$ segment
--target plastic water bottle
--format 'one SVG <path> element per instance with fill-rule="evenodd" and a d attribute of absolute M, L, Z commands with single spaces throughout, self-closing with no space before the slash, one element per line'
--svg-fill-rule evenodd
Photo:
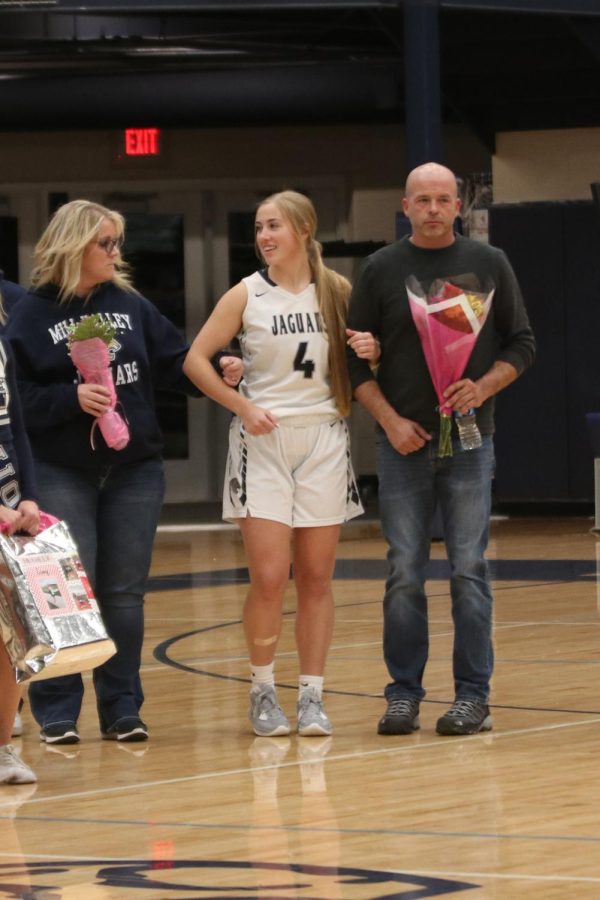
<path fill-rule="evenodd" d="M 466 414 L 454 413 L 456 419 L 461 446 L 465 450 L 469 450 L 476 449 L 482 446 L 482 437 L 478 427 L 475 412 L 472 408 Z"/>

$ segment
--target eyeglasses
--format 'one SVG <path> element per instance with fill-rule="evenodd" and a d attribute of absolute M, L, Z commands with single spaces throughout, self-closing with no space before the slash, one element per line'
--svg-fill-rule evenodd
<path fill-rule="evenodd" d="M 105 238 L 96 242 L 107 254 L 111 254 L 115 250 L 120 251 L 123 246 L 124 242 L 123 237 L 116 238 L 118 239 Z"/>

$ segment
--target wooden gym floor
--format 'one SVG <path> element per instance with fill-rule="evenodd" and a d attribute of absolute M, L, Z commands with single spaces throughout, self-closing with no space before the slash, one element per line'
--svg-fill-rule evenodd
<path fill-rule="evenodd" d="M 48 900 L 173 900 L 179 898 L 234 900 L 388 900 L 451 896 L 476 900 L 589 900 L 600 898 L 600 591 L 597 573 L 600 545 L 588 517 L 498 520 L 493 523 L 489 557 L 494 571 L 496 668 L 492 694 L 493 732 L 465 738 L 436 737 L 434 722 L 451 700 L 451 627 L 443 543 L 433 543 L 429 582 L 431 645 L 420 731 L 409 737 L 379 737 L 376 732 L 386 674 L 381 652 L 381 600 L 385 571 L 385 547 L 375 522 L 347 526 L 341 543 L 335 585 L 336 627 L 326 675 L 326 704 L 335 729 L 332 738 L 255 738 L 247 720 L 248 669 L 240 620 L 247 581 L 243 549 L 236 529 L 162 530 L 157 539 L 149 593 L 143 675 L 147 698 L 143 713 L 152 733 L 148 744 L 121 745 L 100 741 L 89 678 L 79 746 L 49 747 L 41 743 L 26 704 L 24 736 L 14 742 L 40 776 L 37 786 L 0 786 L 0 897 Z M 297 669 L 293 643 L 294 597 L 290 587 L 276 673 L 282 705 L 291 717 L 295 705 Z"/>

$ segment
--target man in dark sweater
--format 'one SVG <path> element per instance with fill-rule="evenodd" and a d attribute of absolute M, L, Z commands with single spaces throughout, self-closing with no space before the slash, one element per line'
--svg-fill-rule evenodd
<path fill-rule="evenodd" d="M 460 209 L 455 175 L 442 165 L 428 163 L 413 170 L 407 179 L 403 209 L 411 224 L 411 235 L 370 255 L 363 264 L 351 295 L 348 323 L 350 329 L 372 332 L 381 342 L 381 362 L 376 374 L 351 351 L 347 355 L 354 396 L 377 421 L 377 460 L 382 527 L 389 546 L 389 569 L 384 601 L 384 654 L 391 680 L 384 691 L 388 707 L 377 728 L 380 734 L 408 734 L 419 728 L 419 705 L 425 694 L 422 682 L 429 649 L 425 569 L 429 554 L 432 517 L 436 506 L 440 507 L 451 574 L 450 585 L 455 632 L 453 660 L 455 702 L 437 722 L 437 732 L 444 735 L 469 734 L 492 728 L 488 702 L 493 664 L 492 627 L 492 595 L 485 553 L 488 540 L 493 468 L 494 397 L 534 361 L 535 344 L 516 277 L 502 250 L 454 234 L 454 221 Z M 492 305 L 461 378 L 445 389 L 445 400 L 457 415 L 474 410 L 482 439 L 478 449 L 463 450 L 453 422 L 453 455 L 440 458 L 438 400 L 410 308 L 405 282 L 417 280 L 425 294 L 436 280 L 484 294 L 493 293 Z"/>

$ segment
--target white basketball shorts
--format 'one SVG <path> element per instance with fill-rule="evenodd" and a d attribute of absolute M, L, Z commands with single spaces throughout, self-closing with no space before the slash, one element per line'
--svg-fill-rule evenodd
<path fill-rule="evenodd" d="M 349 434 L 346 422 L 342 418 L 330 419 L 297 416 L 280 420 L 279 426 L 267 435 L 253 436 L 247 434 L 240 419 L 234 416 L 229 431 L 229 450 L 226 469 L 223 500 L 223 519 L 231 521 L 249 516 L 277 521 L 292 527 L 312 527 L 339 524 L 361 514 L 363 510 L 351 462 Z"/>

